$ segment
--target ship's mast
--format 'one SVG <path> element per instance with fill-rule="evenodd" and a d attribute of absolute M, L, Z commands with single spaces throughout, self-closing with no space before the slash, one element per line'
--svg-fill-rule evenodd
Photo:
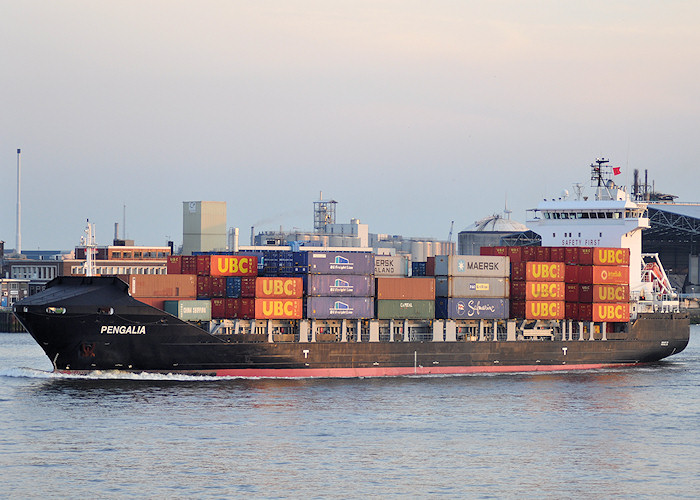
<path fill-rule="evenodd" d="M 86 236 L 82 238 L 85 244 L 86 260 L 84 267 L 86 276 L 94 276 L 94 254 L 96 246 L 95 241 L 95 237 L 94 224 L 89 222 L 88 218 L 87 223 L 85 230 Z"/>

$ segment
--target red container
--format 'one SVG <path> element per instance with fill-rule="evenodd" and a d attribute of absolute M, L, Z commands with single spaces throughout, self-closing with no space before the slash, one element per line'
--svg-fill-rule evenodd
<path fill-rule="evenodd" d="M 550 258 L 552 262 L 566 262 L 566 247 L 550 247 Z"/>
<path fill-rule="evenodd" d="M 571 265 L 565 264 L 565 282 L 567 283 L 574 284 L 579 282 L 579 270 L 580 266 L 576 265 Z"/>
<path fill-rule="evenodd" d="M 539 246 L 541 247 L 535 247 L 536 249 L 536 260 L 540 262 L 549 262 L 551 261 L 550 256 L 550 247 L 543 247 Z"/>
<path fill-rule="evenodd" d="M 502 246 L 496 246 L 498 247 L 493 247 L 493 256 L 508 256 L 508 247 Z"/>
<path fill-rule="evenodd" d="M 564 281 L 565 277 L 565 265 L 560 262 L 526 262 L 526 281 Z"/>
<path fill-rule="evenodd" d="M 210 258 L 209 273 L 214 276 L 257 276 L 258 267 L 257 266 L 257 256 L 243 255 L 211 255 L 206 257 Z"/>
<path fill-rule="evenodd" d="M 527 262 L 520 262 L 518 263 L 511 263 L 511 281 L 524 281 L 526 277 L 526 270 Z"/>
<path fill-rule="evenodd" d="M 376 279 L 376 299 L 383 300 L 435 300 L 435 278 L 400 278 L 382 277 Z"/>
<path fill-rule="evenodd" d="M 579 287 L 579 303 L 593 303 L 593 285 L 587 284 L 580 284 Z"/>
<path fill-rule="evenodd" d="M 493 256 L 494 254 L 494 247 L 493 247 L 483 246 L 485 247 L 480 247 L 480 255 L 483 256 Z"/>
<path fill-rule="evenodd" d="M 593 302 L 597 303 L 606 302 L 613 302 L 624 303 L 629 302 L 630 294 L 628 285 L 593 285 Z"/>
<path fill-rule="evenodd" d="M 210 276 L 210 265 L 211 255 L 197 255 L 196 258 L 196 274 L 200 276 Z"/>
<path fill-rule="evenodd" d="M 303 299 L 258 298 L 254 300 L 255 318 L 258 319 L 301 319 L 303 315 Z"/>
<path fill-rule="evenodd" d="M 213 319 L 227 319 L 226 310 L 226 299 L 220 298 L 215 298 L 211 300 L 211 315 Z"/>
<path fill-rule="evenodd" d="M 593 321 L 593 304 L 589 303 L 579 303 L 579 310 L 578 321 Z"/>
<path fill-rule="evenodd" d="M 236 298 L 224 298 L 225 304 L 225 318 L 237 318 L 239 314 L 240 308 L 240 299 Z"/>
<path fill-rule="evenodd" d="M 525 318 L 525 308 L 526 302 L 522 300 L 511 300 L 510 305 L 510 318 Z"/>
<path fill-rule="evenodd" d="M 129 291 L 132 296 L 139 299 L 143 297 L 161 297 L 176 298 L 185 297 L 190 298 L 195 296 L 197 291 L 196 284 L 196 277 L 191 275 L 152 275 L 135 274 L 124 276 L 123 280 L 129 284 Z"/>
<path fill-rule="evenodd" d="M 511 280 L 510 287 L 510 296 L 511 300 L 524 300 L 526 296 L 526 281 L 515 281 Z"/>
<path fill-rule="evenodd" d="M 576 320 L 574 321 L 579 321 L 579 304 L 576 302 L 570 302 L 566 301 L 565 304 L 565 319 Z"/>
<path fill-rule="evenodd" d="M 256 291 L 256 277 L 242 277 L 241 280 L 241 298 L 254 298 Z"/>
<path fill-rule="evenodd" d="M 211 276 L 197 276 L 197 298 L 211 298 Z"/>
<path fill-rule="evenodd" d="M 239 301 L 239 305 L 238 318 L 245 319 L 254 319 L 255 315 L 255 299 L 251 298 L 243 298 L 239 299 L 235 299 Z"/>
<path fill-rule="evenodd" d="M 565 318 L 565 303 L 562 299 L 561 301 L 526 301 L 525 319 L 550 319 L 557 320 Z"/>
<path fill-rule="evenodd" d="M 170 256 L 167 258 L 166 269 L 167 274 L 182 274 L 182 267 L 181 256 Z"/>
<path fill-rule="evenodd" d="M 593 249 L 593 265 L 612 266 L 629 266 L 630 258 L 630 250 L 627 248 L 605 248 L 597 247 Z"/>
<path fill-rule="evenodd" d="M 182 256 L 181 261 L 181 274 L 187 274 L 196 275 L 197 273 L 196 269 L 197 257 L 195 256 Z"/>
<path fill-rule="evenodd" d="M 629 284 L 629 267 L 621 266 L 581 266 L 579 273 L 579 282 L 583 284 Z"/>
<path fill-rule="evenodd" d="M 567 264 L 578 264 L 580 263 L 579 259 L 580 247 L 565 247 L 565 257 L 564 262 Z"/>
<path fill-rule="evenodd" d="M 508 251 L 508 255 L 510 258 L 511 263 L 516 262 L 521 262 L 522 260 L 522 249 L 523 247 L 518 246 L 515 246 L 511 247 L 507 247 Z"/>
<path fill-rule="evenodd" d="M 580 265 L 593 265 L 593 247 L 578 247 L 579 255 L 578 257 Z"/>
<path fill-rule="evenodd" d="M 525 246 L 527 247 L 523 247 L 522 254 L 522 261 L 533 261 L 537 260 L 537 248 L 539 247 L 529 246 Z"/>
<path fill-rule="evenodd" d="M 560 301 L 565 299 L 565 284 L 562 282 L 538 282 L 526 282 L 526 300 L 531 301 Z"/>
<path fill-rule="evenodd" d="M 575 283 L 567 283 L 565 286 L 565 302 L 579 302 L 579 285 Z"/>
<path fill-rule="evenodd" d="M 629 303 L 594 303 L 592 306 L 592 321 L 597 322 L 629 322 L 630 316 Z"/>
<path fill-rule="evenodd" d="M 303 295 L 303 282 L 302 278 L 279 277 L 256 277 L 255 280 L 255 297 L 260 298 L 288 298 L 286 299 L 301 298 Z M 247 280 L 251 278 L 242 278 Z M 434 283 L 433 279 L 430 280 Z"/>
<path fill-rule="evenodd" d="M 427 257 L 426 262 L 426 276 L 434 276 L 435 274 L 435 258 L 434 256 L 432 257 Z"/>
<path fill-rule="evenodd" d="M 211 294 L 212 298 L 222 298 L 226 296 L 226 277 L 211 277 Z"/>

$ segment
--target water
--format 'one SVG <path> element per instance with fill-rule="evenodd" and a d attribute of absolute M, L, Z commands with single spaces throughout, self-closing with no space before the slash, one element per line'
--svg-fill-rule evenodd
<path fill-rule="evenodd" d="M 0 498 L 125 498 L 234 498 L 364 498 L 369 497 L 524 498 L 697 497 L 700 483 L 700 328 L 695 326 L 688 349 L 664 363 L 640 368 L 549 374 L 474 375 L 422 378 L 315 380 L 259 380 L 103 374 L 91 377 L 71 377 L 49 374 L 51 364 L 27 334 L 0 334 Z"/>

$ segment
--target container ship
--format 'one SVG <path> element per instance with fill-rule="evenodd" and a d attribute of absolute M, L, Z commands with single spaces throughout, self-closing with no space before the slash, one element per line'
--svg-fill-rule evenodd
<path fill-rule="evenodd" d="M 169 257 L 166 275 L 58 277 L 44 291 L 16 303 L 13 312 L 52 361 L 55 371 L 71 373 L 112 370 L 242 377 L 357 377 L 592 369 L 652 363 L 682 351 L 689 341 L 689 322 L 657 256 L 641 252 L 641 231 L 649 225 L 645 203 L 634 201 L 605 174 L 607 160 L 599 160 L 591 166 L 597 192 L 593 199 L 543 201 L 531 213 L 527 226 L 542 236 L 542 246 L 481 247 L 481 255 L 440 255 L 409 264 L 403 257 L 322 248 L 276 249 L 252 252 L 209 253 Z"/>

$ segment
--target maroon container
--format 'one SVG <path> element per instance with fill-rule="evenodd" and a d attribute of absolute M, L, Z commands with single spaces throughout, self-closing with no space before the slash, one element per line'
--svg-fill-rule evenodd
<path fill-rule="evenodd" d="M 227 318 L 226 313 L 226 299 L 220 298 L 215 298 L 211 300 L 211 315 L 213 319 L 223 319 Z"/>
<path fill-rule="evenodd" d="M 254 298 L 256 289 L 256 277 L 241 277 L 241 298 Z"/>
<path fill-rule="evenodd" d="M 567 283 L 565 286 L 565 298 L 566 302 L 579 302 L 579 292 L 580 286 L 576 283 Z"/>
<path fill-rule="evenodd" d="M 511 280 L 510 287 L 510 298 L 516 300 L 524 300 L 526 296 L 526 281 L 517 281 Z"/>
<path fill-rule="evenodd" d="M 494 248 L 496 247 L 481 247 L 480 250 L 480 255 L 483 256 L 493 256 L 494 254 Z"/>
<path fill-rule="evenodd" d="M 593 285 L 587 284 L 580 284 L 579 287 L 579 303 L 593 303 Z"/>
<path fill-rule="evenodd" d="M 524 247 L 516 246 L 514 247 L 507 247 L 508 249 L 508 255 L 510 258 L 511 263 L 514 262 L 521 262 L 522 260 L 522 248 Z"/>
<path fill-rule="evenodd" d="M 527 262 L 523 261 L 518 263 L 511 263 L 511 281 L 524 281 L 526 278 L 526 270 Z"/>
<path fill-rule="evenodd" d="M 255 299 L 251 298 L 242 298 L 237 300 L 239 301 L 239 305 L 238 318 L 245 319 L 254 319 L 255 315 Z"/>
<path fill-rule="evenodd" d="M 519 300 L 516 301 L 511 299 L 510 304 L 510 312 L 509 316 L 512 318 L 525 318 L 526 306 L 526 302 Z"/>
<path fill-rule="evenodd" d="M 239 314 L 240 308 L 240 299 L 236 298 L 226 298 L 225 301 L 225 312 L 226 318 L 237 318 Z"/>
<path fill-rule="evenodd" d="M 211 255 L 197 255 L 196 258 L 196 274 L 200 276 L 210 276 L 210 271 Z"/>
<path fill-rule="evenodd" d="M 226 277 L 211 277 L 211 298 L 222 298 L 226 296 Z"/>
<path fill-rule="evenodd" d="M 593 303 L 579 303 L 579 310 L 578 321 L 592 321 L 593 315 Z"/>
<path fill-rule="evenodd" d="M 541 247 L 535 247 L 536 249 L 536 260 L 540 262 L 550 262 L 550 247 L 543 247 L 539 246 Z"/>
<path fill-rule="evenodd" d="M 579 265 L 593 265 L 593 247 L 578 247 L 579 253 Z"/>
<path fill-rule="evenodd" d="M 181 256 L 169 256 L 167 260 L 166 269 L 167 274 L 182 274 L 182 267 Z"/>
<path fill-rule="evenodd" d="M 565 319 L 575 320 L 576 321 L 580 321 L 579 316 L 579 304 L 576 302 L 568 302 L 568 300 L 565 304 Z"/>
<path fill-rule="evenodd" d="M 502 246 L 498 246 L 496 247 L 492 247 L 494 248 L 492 256 L 508 256 L 508 247 Z"/>
<path fill-rule="evenodd" d="M 529 246 L 525 246 L 527 247 L 523 247 L 521 260 L 526 262 L 529 261 L 533 261 L 537 260 L 537 248 L 539 247 Z"/>
<path fill-rule="evenodd" d="M 566 247 L 550 247 L 550 255 L 551 261 L 556 262 L 566 262 Z"/>
<path fill-rule="evenodd" d="M 197 274 L 196 270 L 197 256 L 182 256 L 181 261 L 182 270 L 181 274 L 189 274 L 193 275 Z"/>
<path fill-rule="evenodd" d="M 566 264 L 565 267 L 565 282 L 568 284 L 575 284 L 579 283 L 579 272 L 580 266 L 576 265 L 572 265 Z"/>
<path fill-rule="evenodd" d="M 579 264 L 579 247 L 565 247 L 565 257 L 564 262 L 567 264 Z"/>
<path fill-rule="evenodd" d="M 197 298 L 211 298 L 211 276 L 197 276 Z"/>
<path fill-rule="evenodd" d="M 435 274 L 435 258 L 434 256 L 432 257 L 427 257 L 426 262 L 426 276 L 434 276 Z"/>

